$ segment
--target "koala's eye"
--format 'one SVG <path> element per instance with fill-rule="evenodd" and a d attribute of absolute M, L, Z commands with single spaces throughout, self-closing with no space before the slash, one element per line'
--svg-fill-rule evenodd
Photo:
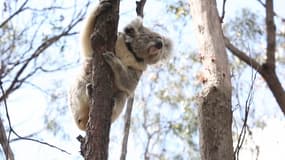
<path fill-rule="evenodd" d="M 126 29 L 124 30 L 126 34 L 130 35 L 134 35 L 135 31 L 134 28 L 130 27 L 126 27 L 128 28 L 124 28 Z"/>

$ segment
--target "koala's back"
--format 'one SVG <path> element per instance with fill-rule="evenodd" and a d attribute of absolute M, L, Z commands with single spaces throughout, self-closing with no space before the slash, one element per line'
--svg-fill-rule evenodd
<path fill-rule="evenodd" d="M 89 99 L 87 94 L 86 93 L 86 84 L 88 84 L 88 76 L 84 75 L 81 73 L 79 74 L 75 82 L 70 86 L 68 94 L 68 99 L 70 108 L 77 125 L 81 130 L 85 130 L 86 128 L 86 124 L 88 120 L 89 110 Z"/>
<path fill-rule="evenodd" d="M 142 72 L 146 69 L 147 65 L 155 63 L 167 56 L 171 50 L 171 41 L 168 39 L 144 27 L 140 18 L 137 18 L 126 26 L 124 32 L 118 35 L 115 48 L 116 57 L 120 59 L 123 68 L 124 68 L 126 75 L 119 74 L 118 70 L 113 70 L 115 76 L 120 77 L 129 77 L 125 79 L 123 78 L 118 82 L 121 82 L 121 88 L 125 88 L 129 89 L 128 93 L 133 92 L 141 75 Z M 80 33 L 81 41 L 81 54 L 84 62 L 84 66 L 79 76 L 75 79 L 75 83 L 70 87 L 68 99 L 70 107 L 77 125 L 80 129 L 85 130 L 89 115 L 89 97 L 86 91 L 87 84 L 90 84 L 91 74 L 90 70 L 91 66 L 90 59 L 92 59 L 93 55 L 91 44 L 90 37 L 94 30 L 94 25 L 98 10 L 100 7 L 94 8 L 85 21 L 83 28 Z M 123 109 L 126 99 L 129 94 L 125 93 L 125 90 L 119 90 L 118 83 L 115 82 L 118 90 L 122 93 L 117 100 L 116 107 L 113 108 L 112 121 L 116 119 Z M 136 76 L 128 76 L 131 72 L 135 72 L 137 74 L 130 74 Z"/>

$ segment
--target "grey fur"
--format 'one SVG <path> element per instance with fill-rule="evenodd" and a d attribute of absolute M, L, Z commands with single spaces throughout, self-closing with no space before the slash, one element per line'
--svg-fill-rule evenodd
<path fill-rule="evenodd" d="M 111 68 L 114 74 L 115 84 L 119 91 L 114 96 L 114 104 L 112 116 L 111 118 L 112 122 L 119 116 L 123 108 L 128 97 L 132 95 L 144 70 L 146 69 L 147 65 L 156 63 L 161 60 L 164 59 L 170 55 L 172 48 L 172 44 L 170 40 L 151 30 L 143 26 L 142 19 L 138 17 L 125 27 L 124 32 L 118 34 L 115 50 L 116 54 L 109 52 L 103 54 L 104 59 Z M 97 15 L 97 9 L 95 8 L 88 17 L 84 27 L 81 33 L 81 44 L 84 62 L 83 68 L 80 74 L 76 77 L 75 82 L 71 85 L 68 98 L 70 107 L 77 125 L 81 130 L 86 130 L 86 125 L 89 117 L 89 93 L 88 89 L 91 83 L 90 81 L 91 77 L 91 58 L 93 53 L 90 40 L 90 36 L 93 31 L 94 22 Z"/>

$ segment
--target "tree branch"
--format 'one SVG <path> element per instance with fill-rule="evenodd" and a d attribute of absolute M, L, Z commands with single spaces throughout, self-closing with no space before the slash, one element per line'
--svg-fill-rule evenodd
<path fill-rule="evenodd" d="M 29 0 L 27 0 L 24 2 L 23 3 L 18 10 L 11 15 L 5 20 L 0 24 L 0 28 L 1 28 L 15 16 L 26 9 L 28 8 L 24 8 L 28 1 Z"/>
<path fill-rule="evenodd" d="M 136 1 L 136 10 L 137 16 L 139 16 L 143 18 L 144 17 L 144 13 L 143 12 L 146 1 L 147 0 L 139 0 L 141 1 Z"/>
<path fill-rule="evenodd" d="M 220 18 L 220 21 L 222 24 L 225 16 L 225 10 L 226 0 L 223 0 L 222 14 Z"/>
<path fill-rule="evenodd" d="M 69 25 L 63 32 L 48 39 L 38 46 L 35 51 L 31 54 L 32 55 L 21 63 L 23 63 L 22 65 L 16 73 L 16 74 L 13 79 L 8 88 L 6 89 L 5 94 L 7 96 L 6 98 L 14 91 L 20 87 L 25 80 L 34 74 L 36 70 L 33 70 L 28 74 L 24 77 L 20 79 L 20 78 L 23 74 L 29 64 L 39 56 L 48 48 L 60 39 L 65 36 L 69 36 L 75 34 L 73 33 L 69 33 L 74 26 L 79 22 L 82 20 L 80 19 L 78 19 L 78 20 Z M 0 102 L 3 101 L 3 96 L 4 95 L 0 96 Z M 20 64 L 15 64 L 15 66 L 18 65 Z"/>
<path fill-rule="evenodd" d="M 123 139 L 121 155 L 120 160 L 125 160 L 126 158 L 127 152 L 127 148 L 129 132 L 131 121 L 131 116 L 133 105 L 134 97 L 130 97 L 128 100 L 127 107 L 125 115 L 125 122 L 124 135 Z"/>
<path fill-rule="evenodd" d="M 261 0 L 257 0 L 266 8 L 266 25 L 267 37 L 266 62 L 262 65 L 257 62 L 246 54 L 238 49 L 233 45 L 230 42 L 227 38 L 224 38 L 226 47 L 235 55 L 250 66 L 254 68 L 257 72 L 259 72 L 266 82 L 269 88 L 272 92 L 280 108 L 284 115 L 285 115 L 285 92 L 277 75 L 275 70 L 276 62 L 275 58 L 276 40 L 276 29 L 274 21 L 274 16 L 277 14 L 274 12 L 273 5 L 273 0 L 266 0 L 266 4 L 264 4 Z"/>
<path fill-rule="evenodd" d="M 275 70 L 275 57 L 276 39 L 275 41 L 276 34 L 276 30 L 274 22 L 274 15 L 273 4 L 273 0 L 266 0 L 266 22 L 267 40 L 267 45 L 266 56 L 267 54 L 266 64 L 270 69 Z"/>
<path fill-rule="evenodd" d="M 252 67 L 257 71 L 260 72 L 261 70 L 261 65 L 256 61 L 252 58 L 250 57 L 244 52 L 240 50 L 233 45 L 228 38 L 224 37 L 224 41 L 227 48 L 236 56 L 247 64 Z"/>
<path fill-rule="evenodd" d="M 239 160 L 239 153 L 244 143 L 244 141 L 246 137 L 247 132 L 248 120 L 249 115 L 250 111 L 250 107 L 251 107 L 254 95 L 254 86 L 256 78 L 258 72 L 255 71 L 254 74 L 252 71 L 251 78 L 251 83 L 249 93 L 248 93 L 244 108 L 244 115 L 243 124 L 240 132 L 239 133 L 236 146 L 234 150 L 235 160 Z M 238 104 L 241 108 L 241 104 L 239 103 Z"/>
<path fill-rule="evenodd" d="M 3 150 L 5 154 L 6 159 L 9 160 L 14 160 L 14 155 L 8 141 L 7 137 L 3 123 L 2 119 L 0 117 L 0 142 Z"/>
<path fill-rule="evenodd" d="M 4 88 L 3 88 L 1 80 L 0 81 L 0 85 L 2 96 L 3 97 L 4 97 L 3 101 L 4 103 L 6 114 L 7 119 L 8 121 L 9 129 L 9 133 L 8 138 L 5 136 L 7 140 L 8 144 L 10 140 L 10 136 L 12 132 L 17 138 L 18 138 L 22 140 L 26 140 L 36 142 L 41 144 L 46 145 L 52 148 L 54 148 L 70 155 L 70 153 L 54 145 L 50 144 L 49 143 L 34 139 L 27 137 L 20 136 L 13 128 L 12 125 L 10 118 L 9 111 L 8 113 L 8 108 L 6 100 L 6 96 L 7 98 L 5 91 L 4 93 Z M 10 152 L 9 150 L 9 149 L 8 147 L 8 152 Z M 5 146 L 6 147 L 7 147 L 6 143 Z M 8 160 L 12 160 L 14 159 L 10 159 Z M 8 155 L 10 156 L 12 155 L 10 155 Z M 2 124 L 2 121 L 1 122 Z M 5 134 L 5 131 L 4 132 Z M 12 153 L 9 153 L 10 154 Z"/>
<path fill-rule="evenodd" d="M 16 89 L 21 86 L 21 85 L 23 81 L 20 80 L 20 77 L 23 73 L 32 60 L 36 59 L 40 54 L 55 42 L 65 34 L 61 34 L 47 40 L 40 45 L 34 52 L 24 63 L 17 72 L 13 80 L 10 84 L 8 88 L 6 90 L 5 95 L 8 96 Z M 4 96 L 3 94 L 0 98 L 0 101 L 3 101 Z M 18 86 L 18 82 L 20 82 L 20 85 Z M 34 71 L 30 72 L 33 73 L 33 72 Z M 18 87 L 16 87 L 17 85 Z"/>
<path fill-rule="evenodd" d="M 285 92 L 277 75 L 276 74 L 275 69 L 270 68 L 269 66 L 265 64 L 261 65 L 252 58 L 248 56 L 247 55 L 247 54 L 237 48 L 232 44 L 230 42 L 225 36 L 224 38 L 225 44 L 228 49 L 236 56 L 247 64 L 253 68 L 259 73 L 260 73 L 262 77 L 263 77 L 269 88 L 273 94 L 280 108 L 284 115 L 285 115 Z"/>
<path fill-rule="evenodd" d="M 129 132 L 130 125 L 131 119 L 132 110 L 133 106 L 134 96 L 133 96 L 129 98 L 127 103 L 127 107 L 125 115 L 125 122 L 124 135 L 122 145 L 122 150 L 120 160 L 124 160 L 126 159 L 127 151 L 127 147 Z M 144 6 L 146 2 L 146 0 L 139 0 L 141 1 L 136 1 L 136 8 L 137 16 L 141 16 L 143 19 L 144 13 L 143 15 Z"/>
<path fill-rule="evenodd" d="M 283 21 L 285 20 L 284 18 L 279 15 L 275 12 L 272 12 L 275 14 L 273 15 L 279 18 Z M 266 4 L 263 2 L 261 1 L 263 0 L 256 0 L 264 7 L 266 7 Z"/>

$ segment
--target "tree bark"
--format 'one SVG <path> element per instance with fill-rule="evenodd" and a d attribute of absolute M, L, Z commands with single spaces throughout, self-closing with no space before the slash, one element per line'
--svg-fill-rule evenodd
<path fill-rule="evenodd" d="M 85 159 L 90 160 L 108 160 L 108 152 L 109 136 L 111 121 L 111 117 L 113 104 L 113 100 L 112 98 L 115 91 L 113 84 L 113 76 L 112 72 L 110 68 L 104 61 L 101 55 L 107 51 L 114 52 L 114 48 L 116 40 L 117 30 L 119 15 L 119 0 L 105 0 L 101 1 L 99 5 L 104 5 L 103 8 L 96 18 L 96 21 L 94 27 L 94 32 L 91 37 L 92 45 L 94 51 L 92 63 L 92 87 L 91 96 L 92 94 L 91 106 L 89 116 L 89 120 L 87 126 L 87 130 L 82 152 L 83 152 Z"/>
<path fill-rule="evenodd" d="M 201 102 L 199 106 L 199 126 L 200 152 L 202 160 L 234 160 L 231 126 L 232 126 L 231 95 L 231 85 L 229 68 L 222 31 L 220 21 L 217 10 L 215 0 L 190 0 L 191 12 L 196 34 L 199 42 L 201 58 L 203 65 L 203 89 L 200 97 Z"/>

